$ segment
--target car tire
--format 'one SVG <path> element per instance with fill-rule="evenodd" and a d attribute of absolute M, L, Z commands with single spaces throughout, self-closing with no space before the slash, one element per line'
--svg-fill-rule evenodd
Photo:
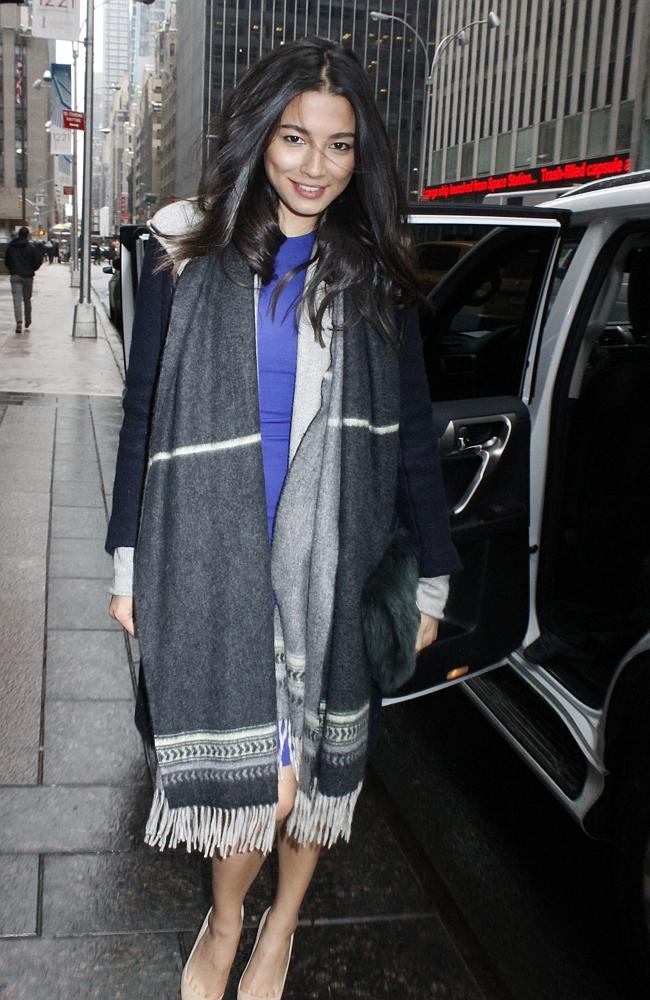
<path fill-rule="evenodd" d="M 618 921 L 622 934 L 622 943 L 629 956 L 629 977 L 632 997 L 645 1000 L 650 996 L 650 750 L 631 746 L 627 772 L 618 796 L 618 802 L 615 844 L 615 887 Z"/>

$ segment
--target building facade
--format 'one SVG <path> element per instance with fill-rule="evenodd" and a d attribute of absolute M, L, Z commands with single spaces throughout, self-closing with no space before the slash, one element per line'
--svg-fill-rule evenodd
<path fill-rule="evenodd" d="M 50 67 L 54 50 L 47 40 L 33 37 L 27 33 L 26 11 L 12 5 L 1 5 L 0 10 L 0 239 L 6 240 L 11 238 L 16 227 L 26 223 L 36 233 L 52 221 L 54 173 L 46 124 L 50 118 L 50 94 L 47 85 L 35 90 L 33 85 Z"/>
<path fill-rule="evenodd" d="M 423 37 L 433 37 L 435 0 L 406 0 L 405 9 L 391 4 L 353 0 L 314 0 L 300 4 L 277 0 L 196 0 L 178 5 L 177 122 L 176 195 L 183 196 L 194 194 L 202 167 L 209 156 L 215 121 L 226 97 L 252 63 L 284 42 L 309 35 L 321 35 L 352 47 L 368 70 L 378 105 L 396 153 L 400 175 L 411 196 L 417 196 L 425 71 L 424 58 L 413 33 L 396 22 L 376 22 L 369 16 L 373 8 L 404 16 Z"/>
<path fill-rule="evenodd" d="M 161 79 L 151 72 L 146 77 L 141 86 L 136 109 L 134 136 L 132 179 L 133 222 L 145 222 L 155 213 L 160 201 L 160 137 L 162 104 L 161 100 L 162 86 Z"/>
<path fill-rule="evenodd" d="M 428 199 L 495 196 L 520 201 L 519 192 L 532 192 L 524 200 L 534 200 L 536 191 L 557 189 L 650 165 L 650 107 L 648 68 L 650 49 L 650 3 L 638 0 L 509 0 L 438 0 L 434 37 L 441 39 L 471 21 L 483 19 L 494 9 L 502 22 L 496 30 L 475 26 L 469 35 L 470 44 L 460 49 L 455 43 L 444 52 L 434 72 L 432 109 L 424 188 Z"/>
<path fill-rule="evenodd" d="M 176 63 L 178 42 L 177 38 L 175 8 L 173 8 L 169 19 L 158 33 L 157 38 L 156 63 L 156 75 L 161 81 L 160 152 L 160 203 L 164 204 L 175 197 L 176 185 L 176 160 L 177 86 Z"/>

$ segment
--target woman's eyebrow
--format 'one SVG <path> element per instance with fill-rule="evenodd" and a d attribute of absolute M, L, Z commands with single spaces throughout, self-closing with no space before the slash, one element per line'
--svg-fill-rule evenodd
<path fill-rule="evenodd" d="M 290 129 L 297 132 L 301 133 L 306 136 L 310 135 L 309 131 L 299 125 L 288 123 L 281 123 L 280 128 Z M 338 132 L 330 135 L 329 139 L 350 138 L 355 138 L 355 132 Z"/>

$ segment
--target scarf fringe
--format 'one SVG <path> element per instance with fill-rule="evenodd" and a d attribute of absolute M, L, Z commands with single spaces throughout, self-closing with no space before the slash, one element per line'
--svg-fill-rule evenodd
<path fill-rule="evenodd" d="M 193 850 L 199 850 L 206 859 L 217 855 L 227 857 L 234 853 L 242 853 L 255 850 L 266 854 L 271 852 L 276 832 L 276 804 L 243 807 L 234 809 L 222 809 L 208 806 L 171 808 L 162 789 L 156 788 L 145 832 L 145 843 L 151 846 L 158 846 L 161 851 L 167 848 L 175 848 L 184 841 L 189 854 Z"/>
<path fill-rule="evenodd" d="M 287 832 L 299 845 L 318 844 L 329 849 L 341 837 L 347 842 L 350 838 L 353 814 L 362 786 L 360 782 L 355 790 L 343 796 L 326 796 L 321 794 L 316 786 L 310 797 L 299 788 L 294 807 L 287 821 Z"/>
<path fill-rule="evenodd" d="M 206 859 L 217 854 L 221 857 L 256 850 L 268 854 L 272 851 L 276 830 L 276 804 L 224 810 L 208 806 L 171 808 L 162 789 L 156 788 L 145 832 L 145 844 L 161 849 L 174 848 L 185 842 L 187 852 L 200 851 Z M 316 787 L 311 797 L 298 789 L 294 807 L 287 821 L 287 833 L 300 845 L 318 844 L 329 849 L 340 837 L 349 842 L 354 811 L 362 786 L 361 782 L 353 792 L 338 797 L 322 795 Z"/>

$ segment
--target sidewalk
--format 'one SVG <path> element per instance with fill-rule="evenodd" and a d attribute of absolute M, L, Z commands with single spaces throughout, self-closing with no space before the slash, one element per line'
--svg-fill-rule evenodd
<path fill-rule="evenodd" d="M 0 279 L 0 886 L 0 999 L 12 1000 L 177 1000 L 181 968 L 209 903 L 209 864 L 181 850 L 161 854 L 142 845 L 142 831 L 151 796 L 150 773 L 143 747 L 132 722 L 138 648 L 106 614 L 112 561 L 102 552 L 121 415 L 120 343 L 100 307 L 98 342 L 71 339 L 74 293 L 65 266 L 44 267 L 37 274 L 33 329 L 19 338 L 15 335 L 7 277 Z M 325 853 L 303 911 L 285 1000 L 367 1000 L 436 997 L 448 1000 L 498 1000 L 479 988 L 466 964 L 468 949 L 452 939 L 405 854 L 377 787 L 371 781 L 360 802 L 351 846 Z M 227 998 L 234 999 L 237 979 L 253 943 L 256 924 L 270 897 L 271 875 L 267 866 L 247 902 L 246 926 Z"/>

